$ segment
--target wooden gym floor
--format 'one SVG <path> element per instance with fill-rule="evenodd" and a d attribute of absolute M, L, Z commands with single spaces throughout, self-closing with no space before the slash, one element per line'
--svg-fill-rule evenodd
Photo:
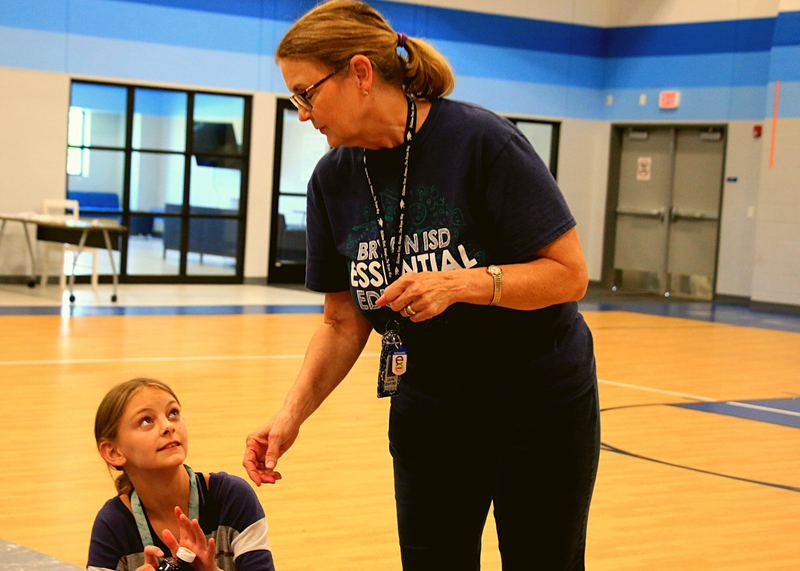
<path fill-rule="evenodd" d="M 710 304 L 640 302 L 609 304 L 589 299 L 581 309 L 595 336 L 602 412 L 603 450 L 589 526 L 586 567 L 593 570 L 769 570 L 800 569 L 800 317 Z M 192 307 L 178 305 L 191 297 L 191 290 L 122 289 L 118 310 L 81 293 L 75 311 L 60 306 L 60 298 L 0 285 L 0 384 L 3 396 L 0 453 L 0 538 L 84 568 L 90 531 L 96 512 L 114 492 L 111 479 L 96 451 L 92 434 L 94 412 L 110 386 L 138 375 L 166 380 L 181 398 L 190 433 L 189 464 L 198 471 L 224 471 L 246 477 L 241 464 L 245 435 L 275 412 L 298 369 L 308 340 L 320 319 L 318 297 L 260 288 L 252 299 L 234 285 L 214 290 L 195 288 L 203 298 Z M 285 480 L 257 491 L 266 512 L 276 568 L 280 570 L 399 570 L 390 457 L 386 438 L 388 403 L 373 396 L 379 344 L 374 337 L 348 378 L 304 426 L 299 440 L 279 464 Z M 501 570 L 491 518 L 484 539 L 483 570 Z"/>

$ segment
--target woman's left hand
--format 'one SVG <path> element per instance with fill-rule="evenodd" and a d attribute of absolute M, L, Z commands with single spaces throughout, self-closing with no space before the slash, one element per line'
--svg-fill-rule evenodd
<path fill-rule="evenodd" d="M 451 305 L 460 299 L 459 294 L 464 285 L 460 270 L 442 272 L 405 273 L 387 288 L 384 293 L 375 303 L 379 306 L 388 306 L 394 311 L 414 322 L 418 322 L 430 319 L 440 314 Z"/>
<path fill-rule="evenodd" d="M 534 310 L 557 304 L 579 300 L 584 296 L 588 283 L 588 272 L 576 229 L 573 227 L 548 245 L 531 254 L 529 261 L 502 265 L 502 295 L 498 306 L 505 308 L 527 311 Z M 455 303 L 466 303 L 488 306 L 494 297 L 494 280 L 487 272 L 486 267 L 471 267 L 437 272 L 405 273 L 386 289 L 383 295 L 375 302 L 379 306 L 390 306 L 392 310 L 414 322 L 420 322 L 436 316 Z"/>
<path fill-rule="evenodd" d="M 180 547 L 184 547 L 195 553 L 196 557 L 192 565 L 196 571 L 219 571 L 215 561 L 215 541 L 212 537 L 207 543 L 205 535 L 197 520 L 190 520 L 179 507 L 175 507 L 175 513 L 180 525 L 180 538 L 179 542 L 169 530 L 165 529 L 162 535 L 164 542 L 174 555 Z"/>

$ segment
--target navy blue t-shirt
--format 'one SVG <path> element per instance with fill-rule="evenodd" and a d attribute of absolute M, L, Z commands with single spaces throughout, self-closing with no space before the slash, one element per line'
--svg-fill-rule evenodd
<path fill-rule="evenodd" d="M 397 235 L 405 149 L 401 147 L 376 151 L 340 147 L 321 158 L 308 185 L 307 288 L 325 293 L 350 290 L 355 304 L 379 334 L 397 323 L 408 352 L 408 370 L 393 404 L 402 407 L 407 399 L 444 403 L 460 397 L 479 401 L 488 397 L 531 398 L 543 404 L 568 400 L 580 395 L 596 382 L 591 334 L 577 310 L 577 303 L 565 303 L 530 312 L 459 303 L 429 321 L 413 323 L 387 308 L 374 305 L 388 284 L 375 206 L 365 175 L 363 158 L 366 151 L 370 176 L 383 212 L 387 237 L 393 245 Z M 536 253 L 576 225 L 553 176 L 524 137 L 511 122 L 478 106 L 449 100 L 436 100 L 412 143 L 407 186 L 407 215 L 404 235 L 403 272 L 439 271 L 525 262 L 534 259 Z"/>

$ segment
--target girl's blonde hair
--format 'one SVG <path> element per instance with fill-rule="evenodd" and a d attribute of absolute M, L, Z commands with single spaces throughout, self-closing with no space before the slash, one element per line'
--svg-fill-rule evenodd
<path fill-rule="evenodd" d="M 171 388 L 161 381 L 148 378 L 135 378 L 117 385 L 106 394 L 99 406 L 96 414 L 94 432 L 98 448 L 102 442 L 113 442 L 116 438 L 120 422 L 125 409 L 131 398 L 145 388 L 154 388 L 169 393 L 179 404 L 179 399 Z M 113 469 L 121 471 L 121 475 L 115 478 L 115 486 L 119 495 L 130 494 L 133 488 L 130 479 L 123 467 L 113 467 Z M 110 471 L 113 466 L 109 465 Z"/>
<path fill-rule="evenodd" d="M 314 60 L 337 72 L 346 68 L 354 55 L 362 54 L 369 58 L 378 74 L 388 83 L 401 86 L 406 93 L 416 97 L 431 100 L 446 96 L 455 88 L 453 71 L 445 58 L 428 43 L 420 39 L 403 36 L 406 59 L 398 51 L 400 35 L 392 29 L 381 14 L 365 3 L 351 0 L 331 0 L 312 9 L 293 24 L 281 41 L 275 53 L 276 61 L 286 58 Z"/>

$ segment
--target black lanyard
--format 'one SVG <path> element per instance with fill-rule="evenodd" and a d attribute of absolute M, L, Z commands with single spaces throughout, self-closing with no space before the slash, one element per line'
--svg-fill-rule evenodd
<path fill-rule="evenodd" d="M 404 169 L 399 206 L 400 210 L 397 240 L 395 246 L 395 255 L 393 264 L 385 234 L 385 220 L 382 216 L 379 201 L 372 184 L 367 165 L 367 154 L 365 148 L 363 158 L 366 177 L 373 199 L 379 228 L 386 269 L 388 273 L 387 284 L 391 283 L 401 275 L 402 255 L 405 223 L 408 207 L 406 200 L 407 182 L 411 142 L 416 129 L 416 106 L 411 96 L 407 95 L 408 107 L 406 130 L 404 138 L 405 144 L 405 152 Z"/>

